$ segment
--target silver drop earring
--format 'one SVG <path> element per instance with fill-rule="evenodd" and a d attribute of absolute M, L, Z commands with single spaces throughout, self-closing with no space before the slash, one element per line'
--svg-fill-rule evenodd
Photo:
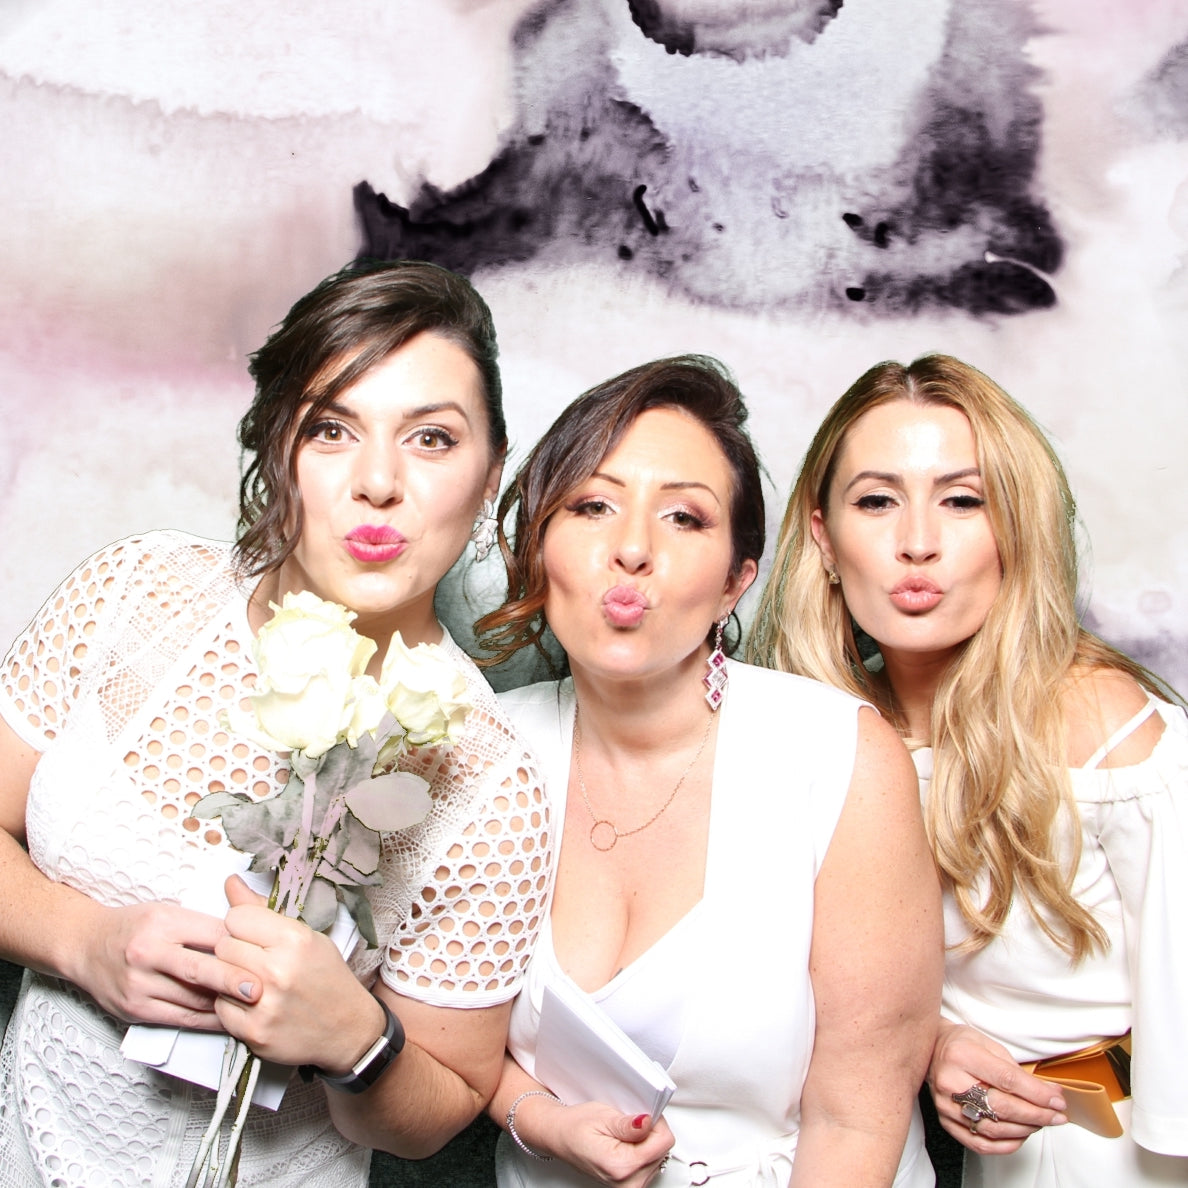
<path fill-rule="evenodd" d="M 715 624 L 714 646 L 707 660 L 707 672 L 702 679 L 707 688 L 705 698 L 712 711 L 717 711 L 725 697 L 729 679 L 726 662 L 726 657 L 722 650 L 722 643 L 724 630 L 729 621 L 729 612 Z"/>
<path fill-rule="evenodd" d="M 487 557 L 497 540 L 497 523 L 494 504 L 490 499 L 484 499 L 473 525 L 470 539 L 475 546 L 476 559 L 481 562 Z"/>

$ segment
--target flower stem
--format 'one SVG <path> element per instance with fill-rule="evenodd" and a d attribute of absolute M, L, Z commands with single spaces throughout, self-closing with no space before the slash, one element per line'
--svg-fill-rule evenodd
<path fill-rule="evenodd" d="M 243 1126 L 260 1073 L 262 1063 L 244 1043 L 227 1036 L 214 1112 L 196 1155 L 184 1188 L 205 1188 L 214 1176 L 220 1176 L 220 1165 L 217 1141 L 233 1099 L 238 1098 L 237 1111 L 221 1166 L 221 1177 L 213 1182 L 215 1188 L 221 1185 L 230 1186 L 236 1183 Z M 277 871 L 269 897 L 269 907 L 274 909 L 280 888 L 281 874 Z"/>
<path fill-rule="evenodd" d="M 340 791 L 331 802 L 319 827 L 318 836 L 314 837 L 303 857 L 297 886 L 295 890 L 295 910 L 288 911 L 288 915 L 300 915 L 304 910 L 306 897 L 309 893 L 325 852 L 329 848 L 334 832 L 346 810 L 345 792 Z"/>
<path fill-rule="evenodd" d="M 222 1174 L 214 1188 L 233 1188 L 237 1179 L 243 1130 L 262 1065 L 261 1059 L 252 1054 L 240 1075 L 236 1090 L 238 1101 L 238 1109 L 230 1132 L 224 1157 Z"/>
<path fill-rule="evenodd" d="M 288 917 L 297 917 L 304 902 L 306 886 L 309 880 L 309 870 L 312 865 L 309 852 L 315 839 L 313 831 L 313 817 L 316 794 L 317 769 L 313 769 L 303 779 L 302 818 L 293 842 L 284 858 L 280 876 L 281 892 L 278 898 L 278 910 Z"/>
<path fill-rule="evenodd" d="M 213 1116 L 205 1133 L 185 1184 L 185 1188 L 205 1188 L 211 1175 L 217 1175 L 219 1166 L 217 1139 L 235 1091 L 250 1060 L 254 1060 L 246 1044 L 228 1037 Z"/>

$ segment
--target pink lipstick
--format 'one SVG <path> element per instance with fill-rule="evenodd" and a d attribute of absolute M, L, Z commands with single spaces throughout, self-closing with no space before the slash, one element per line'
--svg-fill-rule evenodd
<path fill-rule="evenodd" d="M 407 541 L 401 533 L 389 526 L 364 524 L 357 527 L 347 534 L 345 541 L 346 550 L 355 560 L 366 563 L 382 563 L 392 561 L 404 551 Z"/>
<path fill-rule="evenodd" d="M 941 600 L 944 593 L 936 583 L 922 576 L 912 576 L 903 580 L 892 589 L 889 596 L 894 605 L 905 612 L 920 613 L 933 609 Z"/>
<path fill-rule="evenodd" d="M 641 592 L 631 587 L 619 585 L 606 592 L 602 601 L 604 616 L 612 626 L 625 628 L 636 627 L 641 623 L 648 608 L 647 601 Z"/>

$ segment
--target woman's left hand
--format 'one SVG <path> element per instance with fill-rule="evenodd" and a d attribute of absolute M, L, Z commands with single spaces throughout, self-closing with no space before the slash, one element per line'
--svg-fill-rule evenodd
<path fill-rule="evenodd" d="M 653 1125 L 648 1115 L 626 1115 L 604 1103 L 588 1102 L 568 1107 L 544 1094 L 525 1099 L 528 1109 L 519 1114 L 521 1135 L 528 1131 L 527 1141 L 532 1149 L 549 1152 L 596 1182 L 609 1188 L 647 1188 L 659 1175 L 661 1166 L 675 1139 L 663 1117 Z"/>
<path fill-rule="evenodd" d="M 216 944 L 216 955 L 253 973 L 262 988 L 253 1005 L 224 998 L 216 999 L 215 1010 L 227 1031 L 247 1044 L 257 1056 L 286 1065 L 314 1064 L 333 1072 L 346 1072 L 350 1061 L 365 1050 L 384 1029 L 383 1011 L 359 982 L 330 938 L 313 930 L 300 920 L 284 917 L 269 909 L 265 898 L 251 891 L 242 880 L 233 875 L 225 884 L 230 907 L 225 920 L 227 935 Z"/>
<path fill-rule="evenodd" d="M 611 1188 L 647 1188 L 657 1182 L 675 1137 L 662 1117 L 653 1125 L 646 1115 L 624 1115 L 610 1107 L 594 1101 L 573 1107 L 566 1107 L 568 1128 L 562 1156 L 567 1162 Z"/>

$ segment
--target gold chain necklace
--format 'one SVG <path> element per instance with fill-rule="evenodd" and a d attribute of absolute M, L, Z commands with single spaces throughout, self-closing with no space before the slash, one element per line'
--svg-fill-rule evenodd
<path fill-rule="evenodd" d="M 581 762 L 581 736 L 580 719 L 575 709 L 574 744 L 574 759 L 583 800 L 593 822 L 589 835 L 591 844 L 596 850 L 607 852 L 614 848 L 620 838 L 634 835 L 649 827 L 664 813 L 671 804 L 690 773 L 702 755 L 716 718 L 711 716 L 697 751 L 666 800 L 656 812 L 642 824 L 631 829 L 621 830 L 607 818 L 598 818 L 590 802 Z"/>

